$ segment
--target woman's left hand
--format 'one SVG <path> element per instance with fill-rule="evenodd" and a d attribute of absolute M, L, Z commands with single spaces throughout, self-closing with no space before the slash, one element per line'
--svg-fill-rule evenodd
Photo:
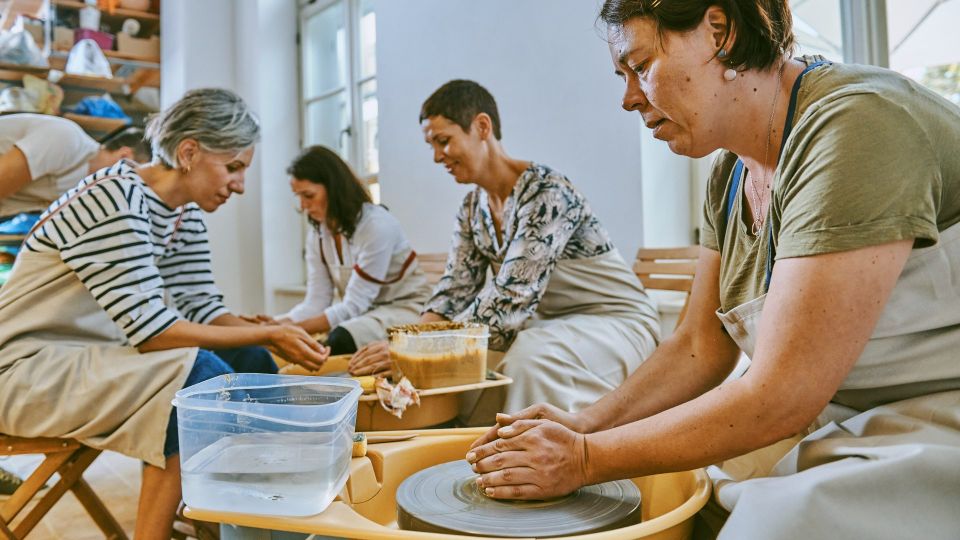
<path fill-rule="evenodd" d="M 280 322 L 275 320 L 271 317 L 267 315 L 263 314 L 257 314 L 255 315 L 240 315 L 239 317 L 243 320 L 250 323 L 262 325 L 272 325 L 283 324 Z"/>
<path fill-rule="evenodd" d="M 351 358 L 348 364 L 348 371 L 351 375 L 356 376 L 379 374 L 387 374 L 392 368 L 392 363 L 389 352 L 389 345 L 387 341 L 376 341 L 368 344 L 360 348 Z"/>
<path fill-rule="evenodd" d="M 499 499 L 545 499 L 565 495 L 590 482 L 587 467 L 585 435 L 577 433 L 553 421 L 538 419 L 516 421 L 498 430 L 498 439 L 473 449 L 465 456 L 475 472 L 482 475 L 476 480 L 487 496 Z"/>

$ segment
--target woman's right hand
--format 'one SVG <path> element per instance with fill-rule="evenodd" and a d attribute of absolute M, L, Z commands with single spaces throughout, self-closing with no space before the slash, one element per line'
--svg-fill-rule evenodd
<path fill-rule="evenodd" d="M 586 421 L 578 414 L 568 412 L 546 403 L 538 403 L 513 414 L 499 413 L 495 416 L 497 423 L 471 444 L 470 450 L 498 439 L 498 430 L 519 420 L 536 420 L 541 419 L 554 421 L 577 433 L 587 433 Z"/>
<path fill-rule="evenodd" d="M 318 370 L 328 358 L 330 349 L 322 345 L 299 326 L 287 325 L 276 325 L 270 327 L 269 345 L 279 356 L 288 361 L 299 365 L 309 370 L 314 371 Z"/>

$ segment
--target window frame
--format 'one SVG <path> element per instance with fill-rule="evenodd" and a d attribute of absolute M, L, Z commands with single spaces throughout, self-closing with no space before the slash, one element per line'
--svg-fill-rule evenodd
<path fill-rule="evenodd" d="M 368 189 L 378 183 L 379 169 L 373 173 L 365 173 L 364 153 L 363 144 L 366 135 L 363 120 L 361 86 L 378 78 L 375 64 L 372 75 L 362 77 L 362 46 L 361 23 L 364 0 L 300 0 L 298 16 L 298 50 L 299 78 L 300 146 L 305 147 L 307 143 L 307 134 L 309 127 L 308 110 L 310 105 L 345 92 L 346 105 L 349 112 L 347 127 L 339 132 L 339 137 L 348 136 L 348 150 L 345 156 L 341 156 L 367 185 Z M 305 87 L 309 72 L 305 59 L 306 35 L 306 27 L 308 19 L 337 4 L 342 4 L 344 16 L 343 22 L 346 39 L 345 77 L 342 85 L 324 91 L 312 96 L 307 96 Z"/>

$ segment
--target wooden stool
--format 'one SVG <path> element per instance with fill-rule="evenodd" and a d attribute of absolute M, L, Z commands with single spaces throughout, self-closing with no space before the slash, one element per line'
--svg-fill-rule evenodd
<path fill-rule="evenodd" d="M 20 438 L 0 434 L 0 455 L 45 454 L 46 458 L 40 465 L 6 501 L 0 502 L 0 537 L 4 540 L 20 540 L 26 537 L 42 518 L 60 499 L 70 489 L 108 539 L 128 539 L 123 529 L 82 477 L 83 472 L 87 469 L 101 452 L 71 439 L 39 438 Z M 35 506 L 15 524 L 14 520 L 50 479 L 54 473 L 59 473 L 59 480 L 43 495 Z"/>

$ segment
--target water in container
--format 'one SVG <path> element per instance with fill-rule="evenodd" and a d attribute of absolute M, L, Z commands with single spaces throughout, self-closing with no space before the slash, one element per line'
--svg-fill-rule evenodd
<path fill-rule="evenodd" d="M 253 374 L 229 374 L 181 390 L 174 401 L 177 406 L 183 497 L 188 506 L 209 510 L 254 514 L 302 516 L 317 514 L 327 507 L 342 488 L 348 476 L 357 404 L 360 393 L 359 385 L 350 379 Z"/>

